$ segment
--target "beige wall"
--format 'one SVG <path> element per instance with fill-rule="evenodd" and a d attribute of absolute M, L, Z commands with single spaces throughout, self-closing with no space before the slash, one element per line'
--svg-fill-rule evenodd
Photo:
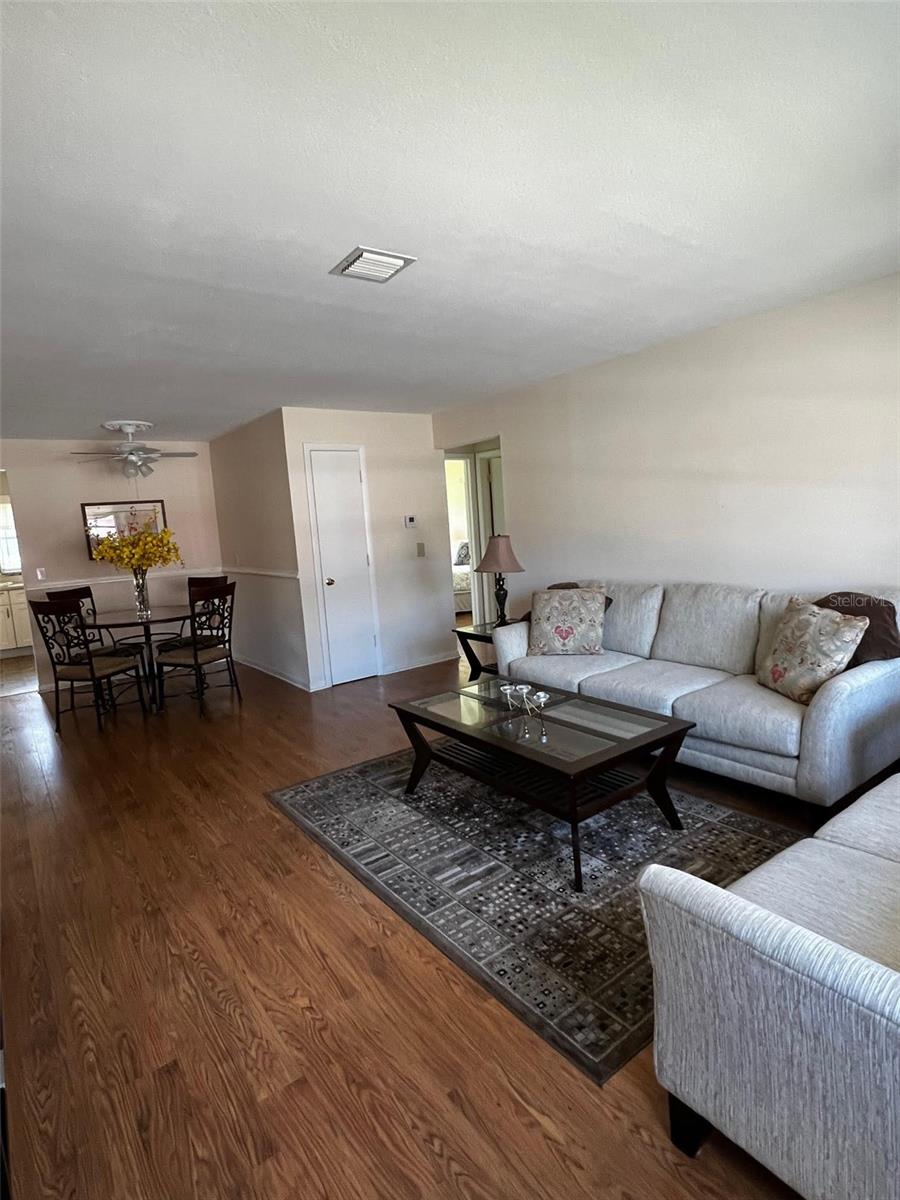
<path fill-rule="evenodd" d="M 42 596 L 46 589 L 85 582 L 92 584 L 99 609 L 125 608 L 133 602 L 130 575 L 116 571 L 109 564 L 93 562 L 88 558 L 80 506 L 84 502 L 161 498 L 165 502 L 167 522 L 176 535 L 186 568 L 163 568 L 150 573 L 151 603 L 161 604 L 186 598 L 185 574 L 219 569 L 220 553 L 208 446 L 204 443 L 166 443 L 168 450 L 196 450 L 198 458 L 160 462 L 150 479 L 125 480 L 117 463 L 83 462 L 72 457 L 70 451 L 96 449 L 97 441 L 4 440 L 0 446 L 0 465 L 6 469 L 22 557 L 24 583 L 30 597 Z M 42 682 L 48 681 L 46 656 L 35 633 L 36 655 Z M 39 566 L 46 570 L 46 581 L 38 581 L 35 572 Z"/>
<path fill-rule="evenodd" d="M 434 414 L 435 445 L 447 448 L 499 434 L 502 446 L 508 527 L 526 574 L 510 578 L 514 612 L 534 588 L 560 578 L 599 576 L 639 579 L 722 581 L 814 589 L 900 583 L 900 380 L 897 276 L 750 318 L 473 405 Z"/>
<path fill-rule="evenodd" d="M 238 659 L 307 688 L 309 684 L 306 648 L 282 410 L 277 410 L 212 442 L 210 446 L 223 568 L 239 581 L 235 604 L 234 649 Z"/>
<path fill-rule="evenodd" d="M 304 444 L 361 445 L 364 449 L 368 484 L 382 668 L 387 673 L 454 655 L 450 631 L 453 621 L 449 568 L 449 544 L 442 454 L 434 448 L 430 416 L 287 408 L 268 415 L 214 441 L 210 446 L 224 570 L 236 573 L 242 593 L 236 608 L 235 647 L 238 658 L 312 690 L 324 686 L 325 672 L 318 608 L 304 452 Z M 407 530 L 402 519 L 411 512 L 417 516 L 417 529 Z M 426 558 L 416 558 L 416 541 L 426 542 Z"/>
<path fill-rule="evenodd" d="M 312 539 L 303 444 L 362 445 L 366 464 L 383 669 L 385 674 L 454 656 L 454 642 L 449 632 L 453 623 L 449 535 L 442 454 L 434 449 L 430 416 L 289 408 L 283 410 L 299 569 L 309 655 L 310 687 L 322 686 L 324 668 L 313 567 Z M 408 530 L 404 525 L 404 514 L 415 514 L 418 527 Z M 426 558 L 416 558 L 416 542 L 425 542 Z"/>
<path fill-rule="evenodd" d="M 46 569 L 46 585 L 77 581 L 100 582 L 116 575 L 109 564 L 92 562 L 88 557 L 80 507 L 81 503 L 137 499 L 163 499 L 168 523 L 174 532 L 188 569 L 218 568 L 220 553 L 208 446 L 204 443 L 166 443 L 166 449 L 196 451 L 197 459 L 162 461 L 149 479 L 124 479 L 119 465 L 108 462 L 82 462 L 70 456 L 72 451 L 96 449 L 97 442 L 33 440 L 4 440 L 0 450 L 14 509 L 27 588 L 44 590 L 34 574 L 37 566 Z M 178 576 L 178 569 L 166 568 L 154 573 L 152 579 Z M 129 587 L 129 576 L 122 575 L 121 580 Z"/>

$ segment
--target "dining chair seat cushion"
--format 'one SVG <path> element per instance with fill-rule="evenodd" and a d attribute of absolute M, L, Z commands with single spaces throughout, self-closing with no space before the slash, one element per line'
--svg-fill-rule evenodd
<path fill-rule="evenodd" d="M 177 649 L 191 648 L 194 640 L 189 636 L 177 636 L 177 635 L 160 643 L 157 656 L 162 653 Z M 199 647 L 205 648 L 219 645 L 217 639 L 211 635 L 197 637 L 197 643 Z"/>
<path fill-rule="evenodd" d="M 106 678 L 121 672 L 134 670 L 136 664 L 133 657 L 105 657 L 99 660 L 96 655 L 93 669 L 95 678 Z M 61 665 L 57 670 L 57 675 L 60 680 L 72 681 L 91 680 L 91 669 L 88 664 L 83 665 L 70 663 Z"/>
<path fill-rule="evenodd" d="M 195 663 L 192 645 L 189 642 L 188 646 L 169 650 L 162 650 L 157 653 L 156 659 L 157 663 L 166 666 L 175 666 L 194 667 Z M 206 665 L 226 659 L 229 655 L 228 648 L 222 644 L 197 648 L 197 662 L 201 665 Z"/>
<path fill-rule="evenodd" d="M 94 658 L 125 657 L 125 656 L 136 657 L 142 656 L 144 651 L 144 647 L 143 643 L 135 643 L 133 644 L 122 643 L 100 647 L 91 651 Z"/>
<path fill-rule="evenodd" d="M 99 646 L 90 648 L 90 655 L 95 659 L 101 658 L 106 659 L 111 657 L 120 658 L 127 656 L 135 658 L 143 655 L 143 645 L 134 644 L 134 645 L 121 644 L 119 645 Z M 85 660 L 85 650 L 72 651 L 72 659 L 81 661 Z"/>

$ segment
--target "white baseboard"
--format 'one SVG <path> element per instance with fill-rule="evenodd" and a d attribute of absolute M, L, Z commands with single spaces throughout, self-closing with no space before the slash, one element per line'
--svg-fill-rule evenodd
<path fill-rule="evenodd" d="M 310 692 L 309 680 L 297 678 L 284 673 L 245 657 L 234 654 L 234 662 L 249 667 L 288 683 L 301 690 Z"/>
<path fill-rule="evenodd" d="M 393 667 L 382 672 L 383 675 L 390 675 L 401 672 L 414 670 L 418 668 L 452 661 L 459 656 L 444 652 L 439 654 L 418 659 L 408 665 Z"/>
<path fill-rule="evenodd" d="M 308 679 L 301 680 L 278 671 L 248 658 L 234 655 L 235 662 L 279 679 L 307 692 L 322 690 L 327 690 L 327 687 L 311 689 Z M 444 662 L 450 662 L 454 660 L 454 655 L 442 654 L 421 659 L 412 665 L 395 668 L 384 672 L 384 676 Z M 53 683 L 41 685 L 37 690 L 42 693 L 53 693 Z"/>

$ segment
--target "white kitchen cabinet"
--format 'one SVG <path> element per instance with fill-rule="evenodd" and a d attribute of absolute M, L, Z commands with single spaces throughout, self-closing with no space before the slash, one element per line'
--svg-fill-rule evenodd
<path fill-rule="evenodd" d="M 32 645 L 32 632 L 29 611 L 24 591 L 11 593 L 11 607 L 15 638 L 15 645 L 20 647 Z"/>
<path fill-rule="evenodd" d="M 13 649 L 17 644 L 11 604 L 8 596 L 0 596 L 0 649 Z"/>
<path fill-rule="evenodd" d="M 8 589 L 0 592 L 0 649 L 32 646 L 31 628 L 26 596 L 23 589 Z"/>

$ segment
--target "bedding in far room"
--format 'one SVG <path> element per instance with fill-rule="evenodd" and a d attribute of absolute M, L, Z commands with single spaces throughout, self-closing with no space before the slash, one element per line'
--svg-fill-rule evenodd
<path fill-rule="evenodd" d="M 468 541 L 463 541 L 458 544 L 453 553 L 452 560 L 452 584 L 454 596 L 454 609 L 455 613 L 464 612 L 470 612 L 472 608 L 471 587 L 471 567 L 469 547 Z"/>

